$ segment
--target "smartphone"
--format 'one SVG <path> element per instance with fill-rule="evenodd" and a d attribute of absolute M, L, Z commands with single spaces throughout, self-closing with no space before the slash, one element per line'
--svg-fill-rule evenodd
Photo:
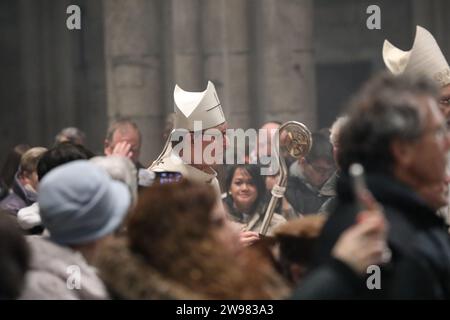
<path fill-rule="evenodd" d="M 364 200 L 368 198 L 368 197 L 373 198 L 373 197 L 367 186 L 365 177 L 364 168 L 361 164 L 357 163 L 353 163 L 349 169 L 349 173 L 351 180 L 353 191 L 358 208 L 361 211 L 369 209 L 366 205 Z"/>
<path fill-rule="evenodd" d="M 372 194 L 368 188 L 366 182 L 364 171 L 364 167 L 359 163 L 355 163 L 350 166 L 349 171 L 350 176 L 354 194 L 358 209 L 359 212 L 370 209 L 366 206 L 367 201 L 376 201 Z M 382 256 L 382 263 L 385 264 L 391 262 L 392 253 L 390 249 L 386 243 Z M 368 216 L 362 216 L 359 214 L 357 218 L 357 222 L 361 222 Z"/>
<path fill-rule="evenodd" d="M 155 172 L 156 176 L 155 177 L 155 183 L 158 184 L 168 184 L 180 182 L 182 180 L 183 176 L 181 173 L 177 172 Z"/>

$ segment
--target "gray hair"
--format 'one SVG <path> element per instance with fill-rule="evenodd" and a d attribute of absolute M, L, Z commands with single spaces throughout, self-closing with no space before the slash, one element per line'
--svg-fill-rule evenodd
<path fill-rule="evenodd" d="M 340 151 L 338 155 L 338 163 L 345 172 L 353 162 L 359 162 L 369 171 L 390 174 L 394 160 L 390 148 L 391 142 L 395 139 L 406 141 L 414 141 L 421 137 L 425 128 L 425 111 L 419 100 L 420 97 L 438 98 L 438 88 L 429 80 L 422 78 L 411 78 L 404 76 L 394 76 L 386 73 L 382 73 L 371 80 L 366 85 L 356 96 L 352 102 L 348 122 L 341 130 L 338 140 Z"/>
<path fill-rule="evenodd" d="M 63 129 L 56 135 L 55 140 L 55 144 L 58 144 L 62 142 L 68 141 L 73 143 L 76 144 L 84 145 L 85 143 L 86 136 L 84 132 L 79 129 L 75 127 L 68 127 Z"/>
<path fill-rule="evenodd" d="M 130 127 L 134 129 L 138 134 L 140 143 L 142 142 L 142 138 L 141 133 L 136 123 L 130 119 L 128 118 L 120 118 L 111 123 L 107 130 L 106 139 L 110 142 L 112 141 L 114 133 L 119 129 L 125 128 L 126 127 Z"/>
<path fill-rule="evenodd" d="M 333 146 L 336 147 L 338 143 L 339 133 L 340 135 L 341 130 L 343 127 L 348 121 L 348 116 L 344 115 L 346 116 L 342 116 L 338 117 L 332 125 L 330 129 L 330 141 Z"/>
<path fill-rule="evenodd" d="M 41 147 L 33 147 L 25 152 L 21 157 L 21 158 L 18 170 L 19 175 L 28 174 L 30 174 L 36 171 L 38 163 L 42 156 L 47 150 L 47 148 Z"/>

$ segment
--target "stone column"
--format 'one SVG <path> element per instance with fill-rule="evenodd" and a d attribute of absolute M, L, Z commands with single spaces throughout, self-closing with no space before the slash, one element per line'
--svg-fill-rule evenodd
<path fill-rule="evenodd" d="M 200 91 L 206 89 L 206 83 L 203 77 L 203 51 L 201 21 L 202 6 L 200 0 L 161 0 L 162 14 L 162 22 L 160 32 L 162 39 L 163 46 L 162 59 L 162 67 L 163 73 L 161 79 L 163 83 L 163 96 L 165 115 L 174 112 L 174 108 L 173 93 L 175 84 L 188 91 Z"/>
<path fill-rule="evenodd" d="M 248 2 L 239 0 L 218 0 L 216 1 L 204 1 L 204 5 L 202 18 L 202 22 L 205 63 L 204 77 L 213 81 L 216 85 L 223 107 L 230 128 L 248 128 L 251 124 L 251 117 L 249 95 L 249 70 L 248 66 L 249 58 L 249 45 L 247 21 L 248 10 Z"/>
<path fill-rule="evenodd" d="M 203 31 L 201 28 L 201 14 L 202 8 L 201 3 L 197 0 L 172 0 L 172 35 L 172 54 L 173 76 L 174 82 L 178 84 L 184 89 L 189 91 L 204 90 L 206 87 L 203 77 L 203 52 L 202 35 Z"/>
<path fill-rule="evenodd" d="M 107 127 L 106 93 L 105 74 L 104 35 L 103 7 L 101 0 L 84 0 L 81 4 L 82 16 L 82 30 L 78 34 L 80 38 L 75 51 L 78 53 L 76 58 L 76 80 L 75 84 L 76 90 L 76 122 L 85 132 L 87 136 L 87 144 L 89 148 L 98 154 L 103 153 L 103 143 Z"/>
<path fill-rule="evenodd" d="M 110 121 L 119 116 L 126 116 L 136 121 L 142 133 L 143 141 L 141 156 L 141 162 L 146 166 L 150 164 L 159 153 L 163 145 L 162 136 L 162 120 L 164 116 L 161 89 L 161 61 L 162 43 L 160 35 L 161 11 L 160 2 L 155 0 L 103 0 L 104 14 L 104 25 L 107 101 L 108 117 Z"/>
<path fill-rule="evenodd" d="M 282 121 L 293 120 L 301 121 L 311 128 L 315 128 L 316 124 L 315 89 L 315 80 L 313 52 L 313 1 L 309 0 L 292 1 L 288 0 L 252 0 L 250 10 L 253 14 L 251 32 L 253 41 L 252 46 L 253 56 L 251 85 L 256 87 L 252 90 L 253 107 L 259 115 L 259 121 L 265 121 L 271 119 L 277 119 Z"/>

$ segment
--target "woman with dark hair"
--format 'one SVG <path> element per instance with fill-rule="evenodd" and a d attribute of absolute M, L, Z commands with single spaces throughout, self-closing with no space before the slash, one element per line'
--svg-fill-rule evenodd
<path fill-rule="evenodd" d="M 226 197 L 223 199 L 225 206 L 230 216 L 238 222 L 245 225 L 245 230 L 254 231 L 258 231 L 261 226 L 264 216 L 265 209 L 267 205 L 265 199 L 266 190 L 263 176 L 261 176 L 259 166 L 246 164 L 233 166 L 227 173 L 225 186 L 227 191 Z M 275 213 L 269 226 L 268 234 L 271 234 L 273 229 L 287 220 L 280 215 Z"/>
<path fill-rule="evenodd" d="M 31 148 L 28 144 L 19 144 L 14 147 L 8 154 L 1 170 L 1 177 L 3 181 L 4 181 L 8 188 L 12 187 L 14 181 L 14 177 L 19 167 L 20 161 L 23 154 Z"/>
<path fill-rule="evenodd" d="M 9 193 L 9 192 L 13 185 L 15 175 L 19 167 L 20 161 L 22 156 L 25 152 L 31 148 L 29 145 L 24 144 L 20 144 L 14 147 L 7 155 L 4 163 L 0 172 L 0 200 L 6 197 Z"/>

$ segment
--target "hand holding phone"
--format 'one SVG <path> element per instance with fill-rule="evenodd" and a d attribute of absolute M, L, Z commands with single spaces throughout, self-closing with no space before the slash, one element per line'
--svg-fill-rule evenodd
<path fill-rule="evenodd" d="M 355 198 L 359 211 L 369 212 L 376 211 L 382 211 L 382 207 L 376 200 L 368 188 L 365 179 L 364 173 L 364 169 L 361 164 L 355 163 L 350 166 L 349 172 L 352 180 L 352 185 Z M 359 221 L 362 217 L 359 215 L 357 219 Z"/>
<path fill-rule="evenodd" d="M 349 173 L 352 180 L 353 191 L 358 208 L 358 214 L 356 218 L 357 223 L 362 223 L 370 217 L 381 217 L 380 222 L 379 230 L 385 237 L 388 228 L 386 219 L 385 219 L 382 206 L 378 203 L 368 188 L 365 179 L 363 166 L 358 163 L 353 163 L 349 169 Z M 386 243 L 383 253 L 383 263 L 389 262 L 391 258 L 391 252 Z"/>

